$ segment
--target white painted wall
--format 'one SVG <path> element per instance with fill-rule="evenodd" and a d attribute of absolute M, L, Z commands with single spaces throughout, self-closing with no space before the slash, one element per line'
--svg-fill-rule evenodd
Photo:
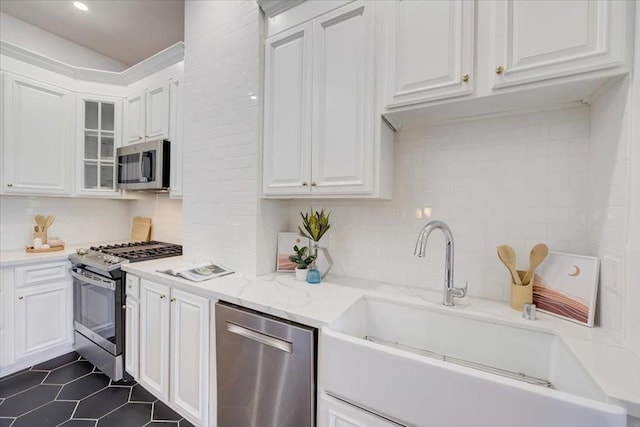
<path fill-rule="evenodd" d="M 185 20 L 184 167 L 183 183 L 185 259 L 192 261 L 215 260 L 233 269 L 251 274 L 271 271 L 275 262 L 276 232 L 286 227 L 287 217 L 285 202 L 262 201 L 259 197 L 259 101 L 251 98 L 259 89 L 260 14 L 255 1 L 242 1 L 187 1 L 185 5 Z"/>
<path fill-rule="evenodd" d="M 170 200 L 167 195 L 150 195 L 146 200 L 118 200 L 24 196 L 0 196 L 0 250 L 22 250 L 26 244 L 32 244 L 34 220 L 35 215 L 52 215 L 56 217 L 55 221 L 48 233 L 48 237 L 60 237 L 66 244 L 94 244 L 100 242 L 124 242 L 129 240 L 133 216 L 147 216 L 152 218 L 153 229 L 152 237 L 157 240 L 181 244 L 182 213 L 180 200 Z"/>
<path fill-rule="evenodd" d="M 68 64 L 78 67 L 111 71 L 124 71 L 128 66 L 113 59 L 105 56 L 83 46 L 58 36 L 34 26 L 5 13 L 0 13 L 0 39 Z"/>

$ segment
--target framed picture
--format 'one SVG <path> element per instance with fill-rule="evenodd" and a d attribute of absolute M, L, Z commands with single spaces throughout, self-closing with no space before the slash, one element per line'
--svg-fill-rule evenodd
<path fill-rule="evenodd" d="M 302 236 L 297 232 L 280 232 L 278 235 L 277 260 L 277 272 L 294 272 L 296 265 L 295 263 L 289 260 L 289 256 L 295 254 L 293 249 L 294 245 L 301 246 L 305 246 L 309 247 L 309 239 Z"/>
<path fill-rule="evenodd" d="M 599 258 L 555 252 L 549 252 L 548 256 L 535 272 L 533 282 L 533 302 L 538 310 L 581 324 L 592 327 L 594 322 L 599 268 Z"/>

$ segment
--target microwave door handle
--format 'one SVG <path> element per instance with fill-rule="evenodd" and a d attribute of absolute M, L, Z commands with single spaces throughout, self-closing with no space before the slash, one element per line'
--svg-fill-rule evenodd
<path fill-rule="evenodd" d="M 144 178 L 144 152 L 141 152 L 139 158 L 139 173 L 140 181 L 142 182 L 146 181 Z"/>

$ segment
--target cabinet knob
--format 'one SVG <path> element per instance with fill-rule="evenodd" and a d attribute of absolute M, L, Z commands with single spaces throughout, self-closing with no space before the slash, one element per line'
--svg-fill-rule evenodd
<path fill-rule="evenodd" d="M 312 182 L 311 186 L 314 187 L 318 186 L 317 185 L 317 183 L 316 182 Z"/>
<path fill-rule="evenodd" d="M 21 300 L 25 297 L 21 296 L 17 299 Z"/>
<path fill-rule="evenodd" d="M 123 304 L 122 307 L 123 310 L 126 310 L 127 306 L 126 308 L 126 305 Z"/>
<path fill-rule="evenodd" d="M 302 182 L 302 186 L 308 186 L 308 184 L 305 180 L 305 182 Z"/>
<path fill-rule="evenodd" d="M 462 81 L 464 82 L 468 82 L 470 78 L 469 74 L 464 74 L 462 77 Z"/>
<path fill-rule="evenodd" d="M 496 69 L 496 74 L 502 74 L 504 71 L 504 67 L 502 66 L 498 66 Z"/>
<path fill-rule="evenodd" d="M 177 300 L 175 298 L 171 298 L 170 300 L 171 302 L 175 302 Z"/>
<path fill-rule="evenodd" d="M 13 187 L 13 184 L 9 183 L 6 185 L 9 187 Z"/>
<path fill-rule="evenodd" d="M 160 295 L 160 299 L 164 299 L 165 297 L 165 295 Z"/>
<path fill-rule="evenodd" d="M 132 285 L 128 285 L 128 288 L 131 289 L 132 289 L 133 286 Z"/>

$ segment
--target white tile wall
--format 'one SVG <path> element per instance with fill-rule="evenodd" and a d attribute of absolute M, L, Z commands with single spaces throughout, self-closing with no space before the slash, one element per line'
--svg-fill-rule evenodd
<path fill-rule="evenodd" d="M 590 170 L 590 211 L 588 222 L 590 250 L 600 257 L 601 263 L 599 298 L 600 312 L 600 324 L 621 340 L 624 336 L 626 281 L 624 274 L 624 265 L 627 261 L 626 252 L 628 238 L 629 176 L 630 150 L 630 106 L 631 99 L 629 95 L 630 77 L 616 84 L 591 105 L 592 152 Z"/>
<path fill-rule="evenodd" d="M 0 250 L 10 250 L 23 249 L 28 243 L 32 243 L 34 219 L 35 215 L 52 215 L 56 217 L 55 222 L 48 231 L 48 237 L 59 237 L 68 244 L 87 243 L 120 240 L 129 240 L 131 225 L 130 201 L 119 200 L 85 199 L 46 197 L 0 196 Z"/>
<path fill-rule="evenodd" d="M 258 192 L 259 126 L 259 101 L 254 98 L 259 92 L 259 64 L 260 26 L 258 5 L 253 1 L 218 1 L 212 2 L 190 1 L 185 3 L 185 42 L 184 145 L 185 149 L 183 186 L 185 259 L 193 261 L 216 260 L 231 268 L 249 273 L 269 272 L 275 262 L 276 233 L 286 225 L 286 208 L 284 203 L 260 201 Z"/>
<path fill-rule="evenodd" d="M 336 262 L 334 272 L 404 285 L 439 289 L 443 287 L 444 239 L 435 232 L 430 239 L 427 258 L 420 259 L 412 255 L 419 231 L 431 219 L 442 219 L 452 227 L 455 243 L 456 284 L 460 286 L 469 280 L 469 295 L 509 300 L 509 275 L 496 256 L 496 245 L 507 243 L 514 247 L 518 257 L 518 268 L 527 268 L 529 250 L 535 243 L 544 242 L 553 250 L 588 253 L 587 230 L 589 211 L 590 111 L 588 105 L 574 108 L 497 118 L 465 121 L 421 128 L 403 129 L 396 135 L 394 192 L 392 201 L 329 201 L 312 205 L 332 210 L 331 251 Z M 299 222 L 298 211 L 309 209 L 309 202 L 291 202 L 288 227 L 293 230 Z"/>
<path fill-rule="evenodd" d="M 146 199 L 137 201 L 24 196 L 0 196 L 0 251 L 23 249 L 25 245 L 32 244 L 34 217 L 39 214 L 46 216 L 51 215 L 57 217 L 48 232 L 48 237 L 59 237 L 67 244 L 95 243 L 106 241 L 129 241 L 133 216 L 148 216 L 152 218 L 153 226 L 153 239 L 181 243 L 182 215 L 181 202 L 177 200 L 169 200 L 166 195 L 149 195 Z"/>
<path fill-rule="evenodd" d="M 152 232 L 151 239 L 160 241 L 175 243 L 182 243 L 182 224 L 183 220 L 182 207 L 182 200 L 178 199 L 170 199 L 168 194 L 160 193 L 158 194 L 148 194 L 144 200 L 136 200 L 131 203 L 131 217 L 137 216 L 150 217 L 152 220 Z"/>
<path fill-rule="evenodd" d="M 635 72 L 632 78 L 632 96 L 633 100 L 630 113 L 631 123 L 631 151 L 630 172 L 631 176 L 630 183 L 629 236 L 627 259 L 625 266 L 627 279 L 626 283 L 625 338 L 625 344 L 640 357 L 640 283 L 637 279 L 640 275 L 640 119 L 640 80 Z M 635 54 L 635 70 L 640 70 L 640 31 L 636 31 Z M 640 28 L 640 8 L 636 8 L 636 29 Z"/>

